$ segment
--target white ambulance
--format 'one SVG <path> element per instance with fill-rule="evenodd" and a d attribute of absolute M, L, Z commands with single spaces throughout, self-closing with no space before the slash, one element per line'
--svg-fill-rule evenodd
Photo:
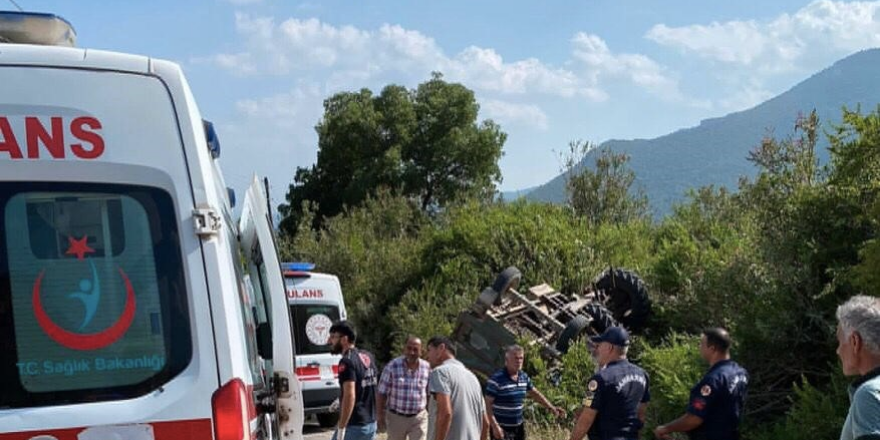
<path fill-rule="evenodd" d="M 220 146 L 211 124 L 204 122 L 178 65 L 142 56 L 75 48 L 73 27 L 55 15 L 2 12 L 0 16 L 0 414 L 0 440 L 180 440 L 302 439 L 302 397 L 295 374 L 290 314 L 262 187 L 256 178 L 245 199 L 240 222 L 232 221 L 233 194 L 225 185 L 219 169 Z"/>
<path fill-rule="evenodd" d="M 297 354 L 296 363 L 296 372 L 301 384 L 306 415 L 314 414 L 322 427 L 334 427 L 338 419 L 337 401 L 339 396 L 338 373 L 338 362 L 342 356 L 331 354 L 331 346 L 327 343 L 330 327 L 335 321 L 348 319 L 339 280 L 335 275 L 313 272 L 315 266 L 310 263 L 282 263 L 291 314 L 294 320 L 293 337 Z"/>

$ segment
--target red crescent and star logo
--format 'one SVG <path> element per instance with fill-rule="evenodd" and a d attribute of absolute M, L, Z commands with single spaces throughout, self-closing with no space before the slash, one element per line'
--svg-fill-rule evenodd
<path fill-rule="evenodd" d="M 100 331 L 92 333 L 79 333 L 68 330 L 55 323 L 44 310 L 41 289 L 46 270 L 42 270 L 34 282 L 32 300 L 35 318 L 42 329 L 51 339 L 63 346 L 74 350 L 85 351 L 101 349 L 112 344 L 121 338 L 130 327 L 134 319 L 136 307 L 135 293 L 128 276 L 120 267 L 118 271 L 125 287 L 126 299 L 124 308 L 117 320 L 110 326 Z M 97 307 L 101 292 L 99 279 L 92 263 L 89 261 L 93 275 L 92 280 L 84 279 L 80 281 L 80 290 L 68 296 L 80 299 L 86 307 L 86 317 L 80 329 L 89 323 Z M 85 260 L 85 255 L 96 252 L 87 245 L 87 235 L 79 239 L 68 237 L 69 247 L 64 254 L 75 256 L 77 260 Z"/>
<path fill-rule="evenodd" d="M 358 353 L 360 359 L 363 364 L 366 368 L 369 368 L 371 364 L 371 358 L 367 355 L 363 353 Z"/>

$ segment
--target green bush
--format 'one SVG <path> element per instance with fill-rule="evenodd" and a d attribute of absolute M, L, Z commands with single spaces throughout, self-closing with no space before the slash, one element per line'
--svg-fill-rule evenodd
<path fill-rule="evenodd" d="M 502 269 L 515 264 L 522 272 L 525 287 L 545 282 L 565 292 L 579 292 L 606 266 L 631 268 L 647 283 L 655 309 L 630 356 L 651 374 L 652 392 L 648 428 L 675 418 L 684 411 L 689 390 L 707 369 L 697 355 L 697 335 L 704 326 L 727 326 L 737 344 L 736 360 L 748 370 L 751 378 L 744 430 L 748 439 L 836 438 L 846 411 L 845 381 L 834 366 L 834 308 L 856 292 L 876 293 L 880 280 L 876 270 L 880 257 L 880 153 L 880 110 L 867 116 L 846 111 L 843 125 L 828 135 L 833 154 L 827 169 L 815 164 L 816 117 L 798 119 L 798 137 L 780 140 L 766 139 L 750 156 L 759 169 L 757 178 L 742 181 L 736 192 L 710 188 L 699 189 L 670 216 L 656 223 L 637 216 L 618 221 L 592 221 L 568 207 L 519 201 L 512 204 L 469 202 L 426 215 L 408 199 L 381 194 L 364 205 L 323 222 L 322 230 L 314 231 L 306 214 L 295 238 L 281 241 L 285 259 L 309 259 L 323 271 L 339 274 L 352 317 L 364 336 L 363 340 L 382 360 L 393 356 L 407 333 L 423 336 L 451 333 L 457 316 Z M 585 384 L 593 369 L 592 360 L 581 343 L 563 357 L 559 387 L 550 384 L 548 366 L 527 340 L 522 343 L 529 348 L 527 370 L 548 398 L 569 410 L 569 420 L 557 421 L 532 405 L 528 407 L 529 423 L 548 435 L 560 432 L 556 427 L 574 425 L 571 416 L 582 403 Z"/>
<path fill-rule="evenodd" d="M 526 351 L 527 362 L 524 368 L 530 375 L 534 384 L 553 404 L 562 408 L 566 411 L 566 417 L 558 420 L 536 402 L 528 400 L 526 407 L 526 417 L 529 422 L 537 427 L 546 426 L 574 426 L 575 420 L 573 415 L 583 407 L 588 380 L 595 374 L 596 365 L 585 343 L 579 342 L 572 345 L 566 354 L 562 356 L 558 365 L 554 365 L 557 369 L 551 372 L 549 367 L 539 355 L 537 347 L 532 346 Z M 558 384 L 551 383 L 551 376 L 558 374 Z"/>
<path fill-rule="evenodd" d="M 759 440 L 799 440 L 803 439 L 826 440 L 834 440 L 839 438 L 849 405 L 847 390 L 850 382 L 841 374 L 839 366 L 834 366 L 829 381 L 822 386 L 814 386 L 805 379 L 793 389 L 793 395 L 787 399 L 791 406 L 784 419 L 768 428 L 764 426 L 751 426 L 744 437 L 748 439 Z"/>
<path fill-rule="evenodd" d="M 689 401 L 690 390 L 704 375 L 708 367 L 699 355 L 699 337 L 672 333 L 661 345 L 655 347 L 642 343 L 634 347 L 639 353 L 638 364 L 649 373 L 652 400 L 648 406 L 646 428 L 643 432 L 643 438 L 653 438 L 652 430 L 655 426 L 674 420 L 683 414 Z"/>
<path fill-rule="evenodd" d="M 406 338 L 410 334 L 416 335 L 425 340 L 436 335 L 449 335 L 453 332 L 456 319 L 459 312 L 467 308 L 474 300 L 474 292 L 478 292 L 475 282 L 458 278 L 453 282 L 443 282 L 449 278 L 456 278 L 456 274 L 462 273 L 462 265 L 467 265 L 460 260 L 445 263 L 440 269 L 440 274 L 425 281 L 422 286 L 408 290 L 399 303 L 391 308 L 386 319 L 393 328 L 391 334 L 396 348 L 402 348 Z"/>
<path fill-rule="evenodd" d="M 441 268 L 446 261 L 456 260 L 469 263 L 464 272 L 478 275 L 480 288 L 489 285 L 497 274 L 510 265 L 517 266 L 523 273 L 523 286 L 545 282 L 561 290 L 575 290 L 583 288 L 601 268 L 603 264 L 596 259 L 596 248 L 591 240 L 587 226 L 569 210 L 560 206 L 519 201 L 511 204 L 486 204 L 471 203 L 452 209 L 442 216 L 424 251 L 423 258 L 427 269 L 426 276 L 433 276 L 432 269 Z"/>
<path fill-rule="evenodd" d="M 348 210 L 343 215 L 326 220 L 323 230 L 317 231 L 310 230 L 311 217 L 306 215 L 301 222 L 299 233 L 292 239 L 281 240 L 279 247 L 284 260 L 310 261 L 316 264 L 316 270 L 337 275 L 340 281 L 349 315 L 359 334 L 359 344 L 373 351 L 383 361 L 393 354 L 390 336 L 396 331 L 387 317 L 391 308 L 400 303 L 406 292 L 419 282 L 421 275 L 420 252 L 424 245 L 423 230 L 430 227 L 426 217 L 407 199 L 383 193 L 376 197 L 368 199 L 363 206 Z"/>

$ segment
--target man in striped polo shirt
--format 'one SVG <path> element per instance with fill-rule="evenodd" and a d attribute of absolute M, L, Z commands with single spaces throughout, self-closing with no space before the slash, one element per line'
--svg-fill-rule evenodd
<path fill-rule="evenodd" d="M 524 358 L 524 349 L 518 345 L 512 345 L 506 349 L 505 358 L 505 367 L 498 371 L 490 377 L 486 384 L 485 397 L 487 411 L 490 417 L 490 434 L 493 439 L 504 440 L 525 440 L 525 432 L 523 415 L 524 401 L 527 395 L 559 417 L 564 416 L 564 411 L 550 403 L 543 394 L 534 387 L 529 377 L 522 369 Z"/>

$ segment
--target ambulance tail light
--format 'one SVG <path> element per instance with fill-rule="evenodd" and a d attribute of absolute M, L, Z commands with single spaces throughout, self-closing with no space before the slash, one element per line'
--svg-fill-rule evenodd
<path fill-rule="evenodd" d="M 308 366 L 304 367 L 297 367 L 296 372 L 297 376 L 302 380 L 307 379 L 314 376 L 320 376 L 320 368 L 316 366 Z"/>
<path fill-rule="evenodd" d="M 216 391 L 212 397 L 212 403 L 215 440 L 254 440 L 250 426 L 251 420 L 255 418 L 256 410 L 251 393 L 241 379 L 236 378 L 230 381 Z"/>

